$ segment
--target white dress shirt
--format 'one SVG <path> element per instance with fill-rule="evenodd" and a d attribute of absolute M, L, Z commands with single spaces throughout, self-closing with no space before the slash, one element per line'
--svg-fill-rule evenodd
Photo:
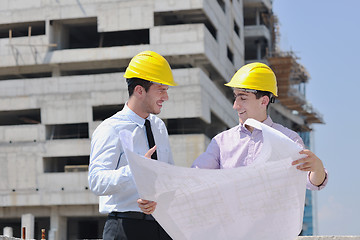
<path fill-rule="evenodd" d="M 127 130 L 131 132 L 132 137 L 133 151 L 141 155 L 145 155 L 149 148 L 144 125 L 145 120 L 135 113 L 125 104 L 123 109 L 111 117 L 102 122 L 96 129 L 92 135 L 90 161 L 88 178 L 91 191 L 100 196 L 99 203 L 99 211 L 102 213 L 109 213 L 113 211 L 121 212 L 130 211 L 141 211 L 138 206 L 137 201 L 139 197 L 122 145 L 119 134 L 123 130 Z M 151 113 L 147 119 L 150 121 L 152 130 L 157 148 L 158 161 L 166 162 L 170 164 L 174 164 L 170 147 L 167 130 L 163 121 Z"/>

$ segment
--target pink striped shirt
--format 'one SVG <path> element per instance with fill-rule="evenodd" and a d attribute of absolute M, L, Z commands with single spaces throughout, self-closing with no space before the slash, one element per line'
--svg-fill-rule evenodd
<path fill-rule="evenodd" d="M 240 167 L 249 165 L 255 161 L 261 150 L 263 142 L 263 138 L 261 130 L 255 129 L 251 132 L 241 124 L 238 125 L 215 136 L 210 143 L 206 151 L 199 156 L 193 163 L 192 167 L 212 169 L 222 169 Z M 269 116 L 263 123 L 283 133 L 304 149 L 304 143 L 300 136 L 295 132 L 279 124 L 273 122 Z M 311 183 L 308 176 L 307 188 L 311 190 L 319 190 L 325 187 L 327 183 L 327 178 L 321 186 L 316 186 Z"/>

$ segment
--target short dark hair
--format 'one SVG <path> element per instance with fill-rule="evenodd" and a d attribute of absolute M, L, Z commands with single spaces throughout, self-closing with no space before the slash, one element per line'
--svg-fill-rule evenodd
<path fill-rule="evenodd" d="M 272 93 L 267 91 L 260 91 L 258 89 L 256 93 L 254 93 L 256 97 L 256 99 L 258 99 L 264 96 L 268 96 L 269 98 L 269 102 L 267 106 L 267 108 L 269 107 L 270 103 L 274 103 L 275 101 L 275 99 Z"/>
<path fill-rule="evenodd" d="M 129 95 L 130 98 L 133 94 L 135 87 L 138 85 L 142 86 L 145 90 L 147 92 L 152 84 L 153 84 L 152 82 L 138 78 L 128 78 L 130 79 L 126 79 L 128 87 L 128 91 Z"/>

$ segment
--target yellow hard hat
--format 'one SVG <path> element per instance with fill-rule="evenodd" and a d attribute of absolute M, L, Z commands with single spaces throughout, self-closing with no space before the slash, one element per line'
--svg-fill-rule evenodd
<path fill-rule="evenodd" d="M 157 53 L 152 51 L 143 51 L 132 58 L 125 72 L 124 77 L 128 79 L 133 78 L 138 78 L 146 80 L 153 82 L 171 86 L 175 86 L 178 84 L 174 81 L 171 69 L 166 59 Z"/>
<path fill-rule="evenodd" d="M 274 73 L 271 68 L 262 63 L 256 62 L 245 65 L 238 70 L 234 75 L 229 83 L 224 85 L 235 88 L 250 89 L 262 91 L 266 91 L 271 92 L 274 96 L 278 96 L 277 92 L 278 93 L 276 77 Z"/>

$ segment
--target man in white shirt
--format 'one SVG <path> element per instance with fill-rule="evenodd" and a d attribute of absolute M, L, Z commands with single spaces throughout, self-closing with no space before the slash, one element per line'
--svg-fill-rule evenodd
<path fill-rule="evenodd" d="M 104 228 L 103 239 L 171 239 L 151 215 L 157 203 L 140 199 L 126 158 L 120 136 L 121 131 L 126 130 L 131 132 L 133 151 L 144 156 L 152 147 L 154 152 L 150 157 L 173 165 L 173 160 L 166 127 L 163 121 L 155 115 L 160 113 L 163 103 L 168 100 L 167 89 L 171 86 L 177 85 L 174 81 L 170 66 L 163 56 L 151 51 L 145 51 L 136 55 L 129 64 L 124 75 L 128 82 L 129 99 L 122 110 L 100 124 L 92 135 L 88 181 L 90 188 L 96 195 L 100 196 L 99 207 L 99 212 L 109 214 Z M 144 210 L 145 214 L 141 212 L 140 207 Z"/>

